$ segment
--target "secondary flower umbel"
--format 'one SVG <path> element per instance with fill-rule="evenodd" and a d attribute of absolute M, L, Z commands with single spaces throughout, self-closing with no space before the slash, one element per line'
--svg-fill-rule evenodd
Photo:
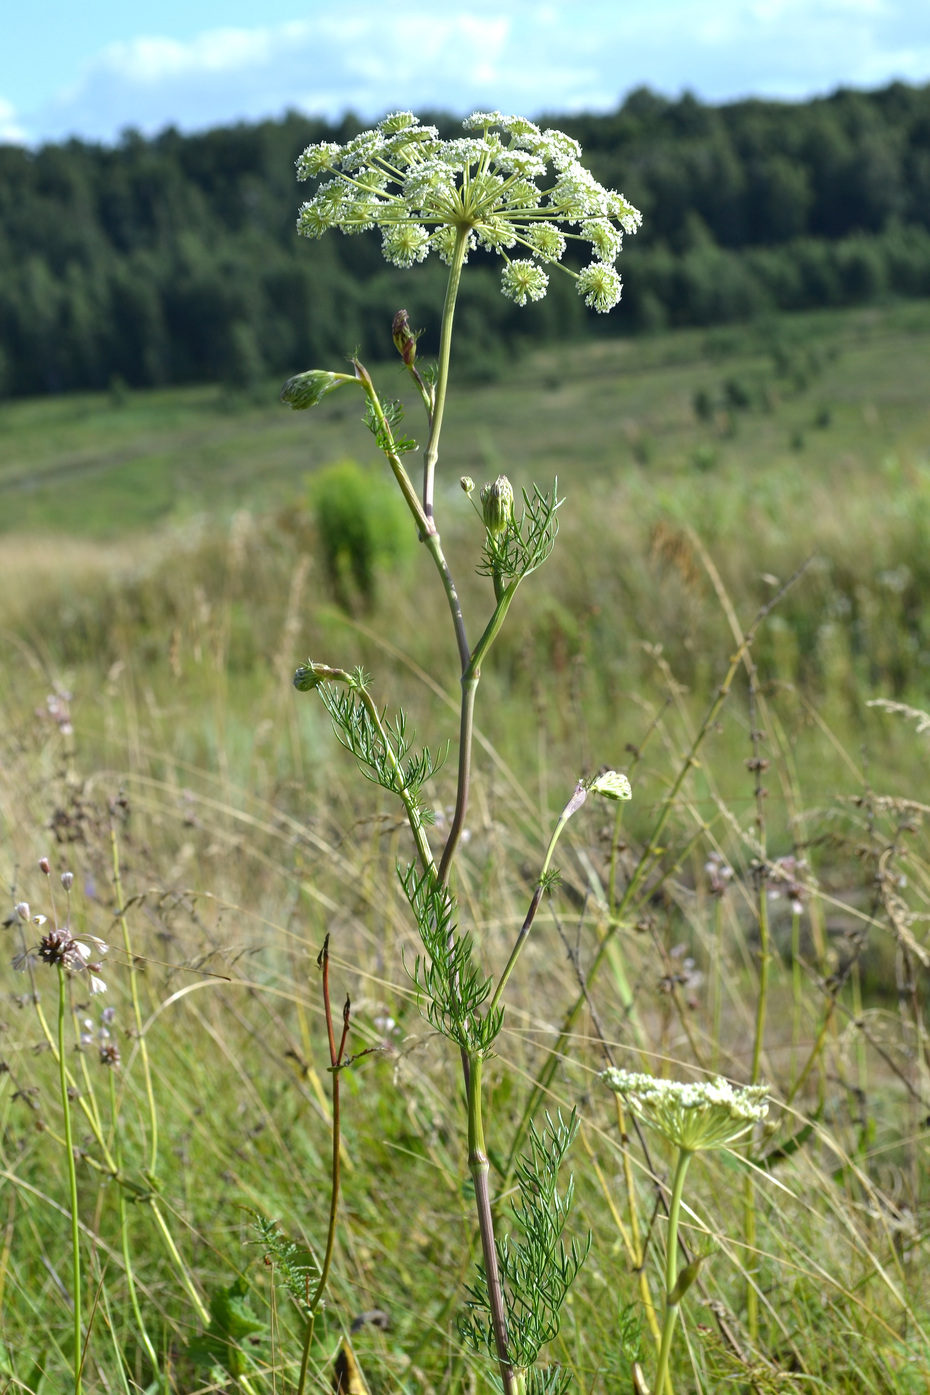
<path fill-rule="evenodd" d="M 687 1153 L 726 1147 L 739 1139 L 768 1113 L 768 1087 L 764 1085 L 734 1086 L 721 1077 L 699 1083 L 683 1083 L 610 1068 L 603 1072 L 600 1077 L 609 1088 L 622 1095 L 629 1108 L 643 1122 L 653 1127 L 671 1143 Z"/>
<path fill-rule="evenodd" d="M 578 273 L 570 270 L 587 305 L 606 313 L 620 300 L 621 281 L 613 265 L 621 249 L 623 232 L 635 232 L 642 217 L 622 196 L 601 186 L 581 163 L 581 146 L 563 132 L 541 129 L 529 120 L 496 112 L 474 114 L 464 121 L 467 137 L 443 141 L 434 126 L 422 126 L 410 112 L 398 112 L 343 146 L 328 141 L 309 146 L 297 163 L 299 177 L 322 179 L 313 197 L 301 207 L 297 228 L 302 234 L 316 238 L 332 227 L 349 234 L 379 227 L 386 259 L 399 267 L 410 267 L 434 250 L 450 265 L 478 245 L 503 257 L 502 292 L 519 305 L 544 297 L 548 284 L 547 265 L 560 263 L 568 239 L 588 243 L 593 261 Z"/>

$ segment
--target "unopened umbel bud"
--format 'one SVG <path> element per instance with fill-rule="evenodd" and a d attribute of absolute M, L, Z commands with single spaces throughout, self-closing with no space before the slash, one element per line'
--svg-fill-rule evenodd
<path fill-rule="evenodd" d="M 462 476 L 460 479 L 460 486 L 465 494 L 470 497 L 475 488 L 474 480 L 468 476 Z"/>
<path fill-rule="evenodd" d="M 632 796 L 631 786 L 628 778 L 624 774 L 608 769 L 604 769 L 586 786 L 590 791 L 613 800 L 629 800 Z"/>
<path fill-rule="evenodd" d="M 67 892 L 70 892 L 73 885 L 73 872 L 69 871 L 66 871 L 62 873 L 60 878 L 62 885 Z"/>
<path fill-rule="evenodd" d="M 298 411 L 318 405 L 324 396 L 345 384 L 355 381 L 352 376 L 320 370 L 313 370 L 294 376 L 287 381 L 281 391 L 280 399 Z"/>
<path fill-rule="evenodd" d="M 48 857 L 42 857 L 39 861 L 39 868 L 46 876 L 50 876 L 50 863 Z"/>
<path fill-rule="evenodd" d="M 410 328 L 408 310 L 402 309 L 395 313 L 392 324 L 392 335 L 394 344 L 406 367 L 410 368 L 414 365 L 416 358 L 416 349 L 417 337 Z"/>
<path fill-rule="evenodd" d="M 484 485 L 480 492 L 480 497 L 485 525 L 491 537 L 498 537 L 508 529 L 513 516 L 513 503 L 514 497 L 512 485 L 505 475 L 499 475 L 495 481 Z"/>

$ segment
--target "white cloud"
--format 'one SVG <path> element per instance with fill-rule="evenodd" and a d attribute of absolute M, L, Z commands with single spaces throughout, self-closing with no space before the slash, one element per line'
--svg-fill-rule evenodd
<path fill-rule="evenodd" d="M 190 74 L 222 72 L 234 72 L 267 60 L 273 45 L 273 34 L 267 30 L 212 30 L 185 44 L 168 38 L 141 36 L 130 41 L 109 45 L 90 66 L 88 75 L 108 73 L 128 83 L 152 85 Z"/>
<path fill-rule="evenodd" d="M 0 143 L 13 144 L 24 144 L 27 138 L 25 129 L 16 118 L 16 112 L 12 104 L 0 97 Z"/>
<path fill-rule="evenodd" d="M 464 111 L 487 105 L 528 112 L 610 108 L 631 88 L 644 83 L 673 94 L 688 86 L 711 101 L 744 95 L 800 96 L 845 84 L 874 85 L 898 76 L 917 81 L 930 79 L 930 9 L 925 0 L 716 0 L 712 6 L 692 0 L 653 0 L 648 8 L 633 0 L 574 0 L 510 0 L 503 14 L 496 0 L 451 0 L 438 15 L 418 0 L 387 16 L 380 0 L 346 0 L 338 13 L 309 0 L 319 17 L 280 25 L 212 30 L 184 43 L 170 36 L 147 35 L 107 46 L 88 63 L 70 88 L 28 115 L 0 109 L 0 130 L 15 127 L 19 138 L 54 139 L 73 133 L 108 140 L 129 124 L 150 132 L 172 123 L 188 129 L 278 114 L 289 106 L 334 118 L 349 109 L 368 119 L 400 106 Z"/>

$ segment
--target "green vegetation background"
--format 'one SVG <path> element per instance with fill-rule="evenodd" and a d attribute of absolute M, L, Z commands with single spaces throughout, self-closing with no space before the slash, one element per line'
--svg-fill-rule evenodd
<path fill-rule="evenodd" d="M 435 336 L 444 275 L 438 264 L 404 273 L 384 266 L 376 235 L 325 239 L 310 252 L 293 234 L 300 189 L 294 182 L 294 160 L 309 141 L 348 138 L 360 128 L 350 116 L 335 127 L 291 113 L 285 119 L 185 136 L 170 129 L 149 140 L 129 131 L 115 149 L 73 141 L 32 151 L 0 146 L 0 396 L 106 387 L 114 377 L 139 388 L 225 379 L 236 387 L 338 356 L 358 344 L 364 357 L 383 356 L 378 315 L 406 303 L 416 323 Z M 687 95 L 673 102 L 644 90 L 633 93 L 614 115 L 552 118 L 581 141 L 595 175 L 643 209 L 644 227 L 623 253 L 625 296 L 622 313 L 605 320 L 585 312 L 569 279 L 554 277 L 546 301 L 521 311 L 497 293 L 498 268 L 477 256 L 465 281 L 458 322 L 459 368 L 489 380 L 520 344 L 743 320 L 766 312 L 871 303 L 887 296 L 930 296 L 930 89 L 897 84 L 873 93 L 846 91 L 798 105 L 753 100 L 712 108 Z M 440 115 L 434 119 L 451 134 L 458 124 Z"/>

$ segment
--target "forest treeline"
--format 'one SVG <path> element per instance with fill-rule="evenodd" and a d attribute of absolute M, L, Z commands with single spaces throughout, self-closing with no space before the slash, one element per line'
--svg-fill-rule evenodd
<path fill-rule="evenodd" d="M 129 131 L 115 148 L 71 141 L 33 151 L 0 145 L 0 396 L 104 387 L 117 378 L 135 387 L 216 379 L 244 386 L 261 378 L 334 362 L 357 346 L 371 358 L 384 357 L 391 314 L 403 303 L 434 344 L 445 271 L 435 259 L 410 273 L 386 266 L 375 234 L 308 242 L 295 235 L 295 218 L 304 190 L 295 180 L 294 161 L 310 141 L 349 139 L 361 126 L 350 117 L 335 125 L 290 113 L 282 119 L 185 135 L 170 129 L 150 139 Z M 801 104 L 748 100 L 717 107 L 636 90 L 615 113 L 550 119 L 581 141 L 594 174 L 643 209 L 643 228 L 626 245 L 620 261 L 625 287 L 620 311 L 602 318 L 585 311 L 569 278 L 553 274 L 547 299 L 522 310 L 498 294 L 498 266 L 477 256 L 464 281 L 458 336 L 458 367 L 474 375 L 489 374 L 520 343 L 740 320 L 778 311 L 862 303 L 890 296 L 930 296 L 930 88 L 897 83 L 870 94 L 845 90 Z M 456 121 L 432 115 L 446 135 L 461 129 Z"/>

